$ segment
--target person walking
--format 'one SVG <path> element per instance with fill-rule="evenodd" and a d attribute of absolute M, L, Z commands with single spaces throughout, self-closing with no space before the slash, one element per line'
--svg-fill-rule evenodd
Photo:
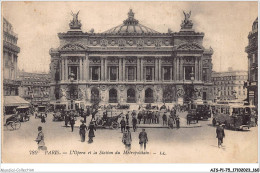
<path fill-rule="evenodd" d="M 148 139 L 147 134 L 145 131 L 145 129 L 142 129 L 142 132 L 139 133 L 139 139 L 140 149 L 142 150 L 144 146 L 144 150 L 146 150 L 146 144 L 148 143 Z"/>
<path fill-rule="evenodd" d="M 64 112 L 65 114 L 65 125 L 67 128 L 68 124 L 68 123 L 70 119 L 69 120 L 69 116 L 68 112 Z"/>
<path fill-rule="evenodd" d="M 190 114 L 187 114 L 187 125 L 190 125 L 191 119 L 191 118 Z"/>
<path fill-rule="evenodd" d="M 129 124 L 129 110 L 126 115 L 126 124 L 130 125 Z"/>
<path fill-rule="evenodd" d="M 180 127 L 180 119 L 178 115 L 176 117 L 176 126 L 178 130 Z"/>
<path fill-rule="evenodd" d="M 135 116 L 132 118 L 132 123 L 134 132 L 135 132 L 137 128 L 136 124 L 137 126 L 137 120 Z"/>
<path fill-rule="evenodd" d="M 84 120 L 81 120 L 81 124 L 82 123 L 79 128 L 79 133 L 81 138 L 81 142 L 85 142 L 85 136 L 87 128 L 88 127 L 84 124 Z"/>
<path fill-rule="evenodd" d="M 123 116 L 120 122 L 121 128 L 121 132 L 123 133 L 124 132 L 126 127 L 126 123 L 124 119 L 124 118 Z"/>
<path fill-rule="evenodd" d="M 72 132 L 71 130 L 72 133 L 74 129 L 75 120 L 73 114 L 70 118 L 70 123 Z"/>
<path fill-rule="evenodd" d="M 219 123 L 217 123 L 216 133 L 217 135 L 218 141 L 218 145 L 219 149 L 221 145 L 222 148 L 223 140 L 223 139 L 225 136 L 223 125 L 219 125 Z"/>
<path fill-rule="evenodd" d="M 138 117 L 139 125 L 142 119 L 142 112 L 140 110 L 138 113 L 137 119 Z"/>
<path fill-rule="evenodd" d="M 45 114 L 42 113 L 41 116 L 41 123 L 45 123 L 46 122 L 45 118 Z"/>
<path fill-rule="evenodd" d="M 125 149 L 127 150 L 131 150 L 131 144 L 132 140 L 131 136 L 130 127 L 128 126 L 126 126 L 126 130 L 123 134 L 122 142 L 125 144 Z"/>
<path fill-rule="evenodd" d="M 91 121 L 89 127 L 88 128 L 89 132 L 88 137 L 89 137 L 89 141 L 87 142 L 92 143 L 93 143 L 93 138 L 95 137 L 94 130 L 96 131 L 96 126 L 95 128 L 94 122 Z"/>
<path fill-rule="evenodd" d="M 162 118 L 163 118 L 163 126 L 166 125 L 167 125 L 167 117 L 165 111 Z"/>
<path fill-rule="evenodd" d="M 173 120 L 174 122 L 173 117 L 169 117 L 168 124 L 169 128 L 173 129 Z"/>
<path fill-rule="evenodd" d="M 38 128 L 38 135 L 35 141 L 37 142 L 38 146 L 38 150 L 47 150 L 47 146 L 46 148 L 44 140 L 44 135 L 42 131 L 42 127 L 40 125 Z"/>

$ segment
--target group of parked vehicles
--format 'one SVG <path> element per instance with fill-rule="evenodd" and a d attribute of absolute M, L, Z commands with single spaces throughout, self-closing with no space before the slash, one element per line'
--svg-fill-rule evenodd
<path fill-rule="evenodd" d="M 16 130 L 20 128 L 21 126 L 21 122 L 25 122 L 30 120 L 30 118 L 31 112 L 32 112 L 30 107 L 28 106 L 18 106 L 20 107 L 16 107 L 11 115 L 6 119 L 5 124 L 8 130 Z M 37 109 L 37 115 L 35 115 L 35 118 L 39 118 L 44 114 L 46 114 L 46 106 L 38 106 Z"/>

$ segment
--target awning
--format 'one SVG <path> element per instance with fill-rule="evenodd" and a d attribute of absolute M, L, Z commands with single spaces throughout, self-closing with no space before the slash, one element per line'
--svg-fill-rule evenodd
<path fill-rule="evenodd" d="M 4 96 L 4 106 L 29 106 L 30 104 L 29 102 L 18 96 Z"/>

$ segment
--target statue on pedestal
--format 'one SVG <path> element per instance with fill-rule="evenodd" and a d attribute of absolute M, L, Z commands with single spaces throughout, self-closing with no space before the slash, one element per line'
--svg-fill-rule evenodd
<path fill-rule="evenodd" d="M 191 11 L 188 13 L 186 13 L 183 11 L 185 19 L 183 20 L 181 25 L 181 29 L 192 29 L 193 24 L 192 21 L 191 19 L 190 21 Z"/>
<path fill-rule="evenodd" d="M 73 15 L 73 20 L 71 21 L 69 25 L 71 29 L 80 29 L 81 27 L 81 23 L 79 19 L 78 21 L 78 17 L 79 11 L 76 13 L 71 12 L 72 17 Z"/>

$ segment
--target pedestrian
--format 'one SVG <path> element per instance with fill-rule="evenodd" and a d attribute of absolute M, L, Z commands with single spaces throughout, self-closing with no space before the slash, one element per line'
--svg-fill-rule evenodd
<path fill-rule="evenodd" d="M 84 110 L 83 113 L 84 123 L 86 123 L 87 114 Z"/>
<path fill-rule="evenodd" d="M 178 130 L 180 127 L 180 119 L 178 115 L 177 114 L 176 121 L 176 126 Z"/>
<path fill-rule="evenodd" d="M 156 123 L 159 124 L 160 120 L 159 122 L 160 114 L 158 110 L 156 112 Z"/>
<path fill-rule="evenodd" d="M 155 124 L 156 123 L 156 119 L 155 112 L 152 112 L 152 123 Z"/>
<path fill-rule="evenodd" d="M 38 135 L 35 141 L 37 142 L 38 146 L 38 150 L 47 150 L 47 146 L 46 148 L 44 140 L 44 135 L 42 131 L 42 127 L 40 125 L 38 128 Z"/>
<path fill-rule="evenodd" d="M 142 129 L 142 133 L 141 131 L 139 135 L 139 142 L 141 151 L 143 148 L 144 145 L 144 150 L 146 150 L 146 144 L 148 143 L 148 139 L 147 134 L 145 131 L 145 129 Z"/>
<path fill-rule="evenodd" d="M 126 127 L 126 123 L 124 119 L 124 118 L 123 116 L 120 122 L 121 128 L 121 132 L 123 133 L 124 132 Z"/>
<path fill-rule="evenodd" d="M 224 124 L 220 125 L 218 124 L 220 123 L 217 123 L 216 133 L 217 135 L 218 141 L 218 145 L 219 149 L 221 145 L 222 148 L 223 140 L 223 139 L 225 136 L 223 125 Z"/>
<path fill-rule="evenodd" d="M 138 117 L 139 125 L 142 119 L 142 112 L 140 110 L 138 113 L 137 119 Z"/>
<path fill-rule="evenodd" d="M 89 141 L 87 142 L 92 143 L 93 141 L 94 136 L 95 138 L 94 129 L 96 132 L 96 126 L 95 128 L 94 122 L 91 121 L 89 127 L 88 126 L 89 133 L 88 138 L 89 136 Z"/>
<path fill-rule="evenodd" d="M 68 124 L 68 123 L 70 119 L 69 120 L 69 116 L 68 112 L 65 112 L 65 125 L 67 128 Z"/>
<path fill-rule="evenodd" d="M 129 124 L 129 110 L 126 115 L 126 124 Z"/>
<path fill-rule="evenodd" d="M 45 123 L 46 122 L 45 118 L 45 114 L 42 113 L 41 116 L 41 123 Z"/>
<path fill-rule="evenodd" d="M 136 124 L 137 126 L 137 120 L 135 116 L 132 118 L 132 123 L 134 132 L 135 132 L 137 128 Z"/>
<path fill-rule="evenodd" d="M 214 116 L 212 122 L 213 126 L 216 126 L 216 118 Z"/>
<path fill-rule="evenodd" d="M 191 119 L 191 118 L 190 114 L 187 114 L 187 125 L 190 125 Z"/>
<path fill-rule="evenodd" d="M 72 133 L 74 129 L 75 120 L 73 114 L 70 118 L 70 123 L 72 132 L 71 130 Z"/>
<path fill-rule="evenodd" d="M 147 112 L 143 112 L 143 124 L 146 124 L 147 120 Z"/>
<path fill-rule="evenodd" d="M 167 125 L 167 117 L 165 111 L 162 118 L 163 118 L 163 126 L 166 125 Z"/>
<path fill-rule="evenodd" d="M 84 120 L 81 120 L 82 124 L 81 123 L 79 133 L 81 138 L 81 142 L 85 142 L 85 135 L 87 128 L 87 126 L 83 123 L 85 123 Z"/>
<path fill-rule="evenodd" d="M 132 140 L 131 136 L 130 127 L 128 126 L 126 126 L 126 130 L 123 134 L 122 142 L 125 144 L 125 149 L 127 150 L 131 150 L 131 144 Z"/>
<path fill-rule="evenodd" d="M 169 117 L 168 124 L 169 128 L 173 129 L 173 121 L 174 121 L 172 117 Z"/>
<path fill-rule="evenodd" d="M 152 112 L 150 110 L 148 113 L 148 121 L 150 125 L 152 122 Z"/>

